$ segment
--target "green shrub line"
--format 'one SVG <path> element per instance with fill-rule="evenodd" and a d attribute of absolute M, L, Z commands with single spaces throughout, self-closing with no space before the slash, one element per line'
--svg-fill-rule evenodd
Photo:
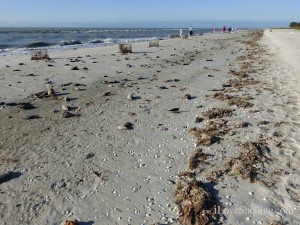
<path fill-rule="evenodd" d="M 291 22 L 289 25 L 290 28 L 295 28 L 299 29 L 300 27 L 300 21 L 299 23 L 295 22 Z"/>

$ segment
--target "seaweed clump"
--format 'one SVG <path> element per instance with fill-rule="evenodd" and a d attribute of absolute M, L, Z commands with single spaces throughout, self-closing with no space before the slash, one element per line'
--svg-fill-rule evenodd
<path fill-rule="evenodd" d="M 198 146 L 209 146 L 219 142 L 221 140 L 221 136 L 225 135 L 230 129 L 227 126 L 228 121 L 224 120 L 211 120 L 206 123 L 206 124 L 204 128 L 198 128 L 194 127 L 189 130 L 189 132 L 196 140 L 197 147 Z"/>
<path fill-rule="evenodd" d="M 232 175 L 239 175 L 242 179 L 249 180 L 251 183 L 261 181 L 264 183 L 266 183 L 262 180 L 264 163 L 271 159 L 267 156 L 268 151 L 268 147 L 266 147 L 264 142 L 247 142 L 240 145 L 243 149 L 238 156 L 231 159 L 224 165 L 224 172 L 227 172 Z"/>
<path fill-rule="evenodd" d="M 177 182 L 177 187 L 174 196 L 175 202 L 179 207 L 181 215 L 179 219 L 180 223 L 186 225 L 211 225 L 215 224 L 216 220 L 216 205 L 213 197 L 209 190 L 205 186 L 203 182 L 196 180 L 196 178 L 192 176 L 193 177 L 180 176 Z"/>
<path fill-rule="evenodd" d="M 233 110 L 229 109 L 219 108 L 212 108 L 208 110 L 207 111 L 202 113 L 203 116 L 207 119 L 213 119 L 227 117 L 232 116 L 232 114 Z"/>

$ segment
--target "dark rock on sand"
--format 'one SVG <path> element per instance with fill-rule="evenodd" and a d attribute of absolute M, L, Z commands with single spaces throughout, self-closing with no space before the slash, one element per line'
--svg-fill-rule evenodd
<path fill-rule="evenodd" d="M 179 112 L 180 108 L 171 108 L 173 109 L 168 109 L 168 111 L 175 113 Z"/>

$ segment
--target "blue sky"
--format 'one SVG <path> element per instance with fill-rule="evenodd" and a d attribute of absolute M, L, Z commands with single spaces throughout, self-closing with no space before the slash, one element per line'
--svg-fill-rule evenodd
<path fill-rule="evenodd" d="M 196 27 L 211 27 L 224 23 L 231 23 L 237 26 L 254 27 L 288 26 L 289 22 L 293 21 L 300 22 L 300 0 L 146 0 L 51 0 L 0 0 L 0 26 L 83 26 L 87 27 L 100 26 L 106 26 L 165 27 L 171 26 L 176 27 L 187 26 L 192 25 Z"/>

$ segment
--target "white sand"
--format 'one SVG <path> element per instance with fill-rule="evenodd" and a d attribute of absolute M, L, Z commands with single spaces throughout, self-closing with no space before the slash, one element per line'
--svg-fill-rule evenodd
<path fill-rule="evenodd" d="M 189 128 L 203 126 L 207 120 L 199 124 L 193 123 L 196 116 L 213 107 L 229 107 L 226 102 L 213 99 L 206 95 L 213 95 L 212 89 L 220 89 L 228 79 L 237 79 L 228 71 L 237 70 L 248 61 L 252 68 L 259 68 L 252 76 L 261 82 L 255 85 L 245 86 L 238 90 L 230 87 L 228 94 L 251 97 L 252 108 L 230 107 L 235 110 L 232 117 L 226 118 L 230 127 L 242 121 L 251 122 L 253 126 L 233 130 L 236 134 L 226 134 L 220 142 L 208 147 L 202 147 L 205 153 L 212 154 L 202 172 L 196 168 L 198 178 L 203 180 L 220 205 L 224 205 L 224 224 L 268 224 L 272 221 L 279 220 L 297 224 L 299 200 L 298 194 L 299 156 L 297 151 L 299 147 L 299 105 L 296 101 L 300 91 L 288 81 L 296 80 L 296 67 L 281 60 L 278 49 L 285 31 L 266 32 L 261 45 L 268 44 L 266 53 L 253 54 L 255 58 L 236 61 L 237 57 L 249 54 L 249 47 L 239 41 L 250 38 L 246 31 L 230 35 L 224 34 L 193 38 L 189 40 L 176 39 L 161 42 L 159 48 L 147 48 L 147 43 L 133 44 L 133 54 L 120 55 L 114 46 L 91 49 L 82 49 L 50 54 L 54 62 L 35 62 L 24 56 L 1 58 L 0 83 L 0 102 L 31 102 L 36 108 L 30 111 L 4 105 L 0 111 L 0 172 L 8 170 L 14 171 L 13 176 L 0 183 L 0 224 L 60 224 L 66 219 L 80 219 L 81 225 L 102 224 L 178 224 L 179 210 L 173 199 L 177 179 L 176 174 L 187 169 L 187 156 L 195 150 L 195 141 L 188 132 Z M 205 174 L 220 167 L 241 150 L 236 141 L 256 142 L 262 138 L 267 139 L 271 161 L 265 162 L 266 177 L 272 181 L 276 181 L 276 185 L 269 188 L 260 183 L 251 183 L 240 176 L 224 175 L 216 185 L 205 181 Z M 66 103 L 61 100 L 45 99 L 22 99 L 31 94 L 43 90 L 47 81 L 52 81 L 55 90 L 61 94 L 66 94 L 74 100 Z M 81 114 L 78 118 L 61 118 L 55 110 L 60 110 L 63 103 L 75 109 L 70 112 Z M 242 206 L 249 208 L 271 209 L 271 213 L 231 213 L 229 209 L 237 209 Z M 118 130 L 117 127 L 129 121 L 133 124 L 133 130 Z M 72 86 L 60 87 L 69 82 L 84 84 L 78 92 Z M 72 71 L 73 66 L 88 67 L 87 71 Z M 274 171 L 279 168 L 290 173 L 275 175 Z M 39 115 L 40 119 L 24 120 L 29 115 Z M 180 113 L 172 113 L 167 110 L 176 107 L 180 107 Z M 277 209 L 291 210 L 281 216 Z M 184 94 L 191 94 L 192 100 L 184 100 Z M 80 62 L 70 62 L 70 58 L 79 57 Z M 283 121 L 288 123 L 275 127 L 274 123 Z M 258 125 L 262 120 L 268 120 L 270 124 Z M 129 94 L 133 94 L 134 100 L 126 99 Z M 108 81 L 118 81 L 119 83 L 103 84 Z M 136 116 L 129 116 L 127 112 L 134 112 Z M 281 141 L 283 147 L 275 147 Z M 19 76 L 33 74 L 40 76 Z M 274 137 L 274 131 L 281 134 Z M 108 91 L 112 95 L 104 96 Z"/>

